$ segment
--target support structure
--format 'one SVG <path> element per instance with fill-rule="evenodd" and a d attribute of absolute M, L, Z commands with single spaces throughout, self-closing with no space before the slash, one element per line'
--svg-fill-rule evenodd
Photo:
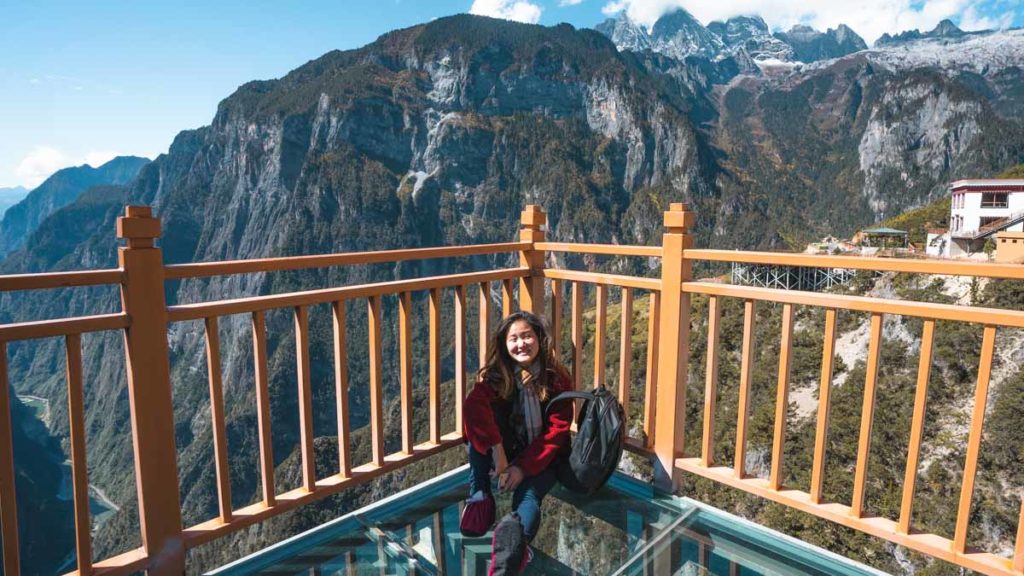
<path fill-rule="evenodd" d="M 184 573 L 185 560 L 177 467 L 167 334 L 168 317 L 164 289 L 164 269 L 161 250 L 153 244 L 160 234 L 160 221 L 153 216 L 149 206 L 126 206 L 125 216 L 117 220 L 117 237 L 127 241 L 127 245 L 119 249 L 118 261 L 125 274 L 121 289 L 122 306 L 131 321 L 124 334 L 140 524 L 143 546 L 148 558 L 147 575 L 180 575 Z"/>
<path fill-rule="evenodd" d="M 520 279 L 519 302 L 519 309 L 529 311 L 541 317 L 545 316 L 544 279 L 541 273 L 545 266 L 545 251 L 531 248 L 520 251 L 520 266 L 529 267 L 531 271 L 530 276 Z M 535 205 L 527 205 L 521 215 L 520 241 L 536 243 L 545 241 L 545 233 L 541 228 L 546 222 L 546 215 L 540 207 Z"/>
<path fill-rule="evenodd" d="M 682 283 L 692 280 L 692 263 L 684 257 L 684 250 L 692 247 L 692 238 L 688 233 L 696 218 L 683 203 L 673 203 L 664 215 L 665 232 L 663 242 L 659 338 L 662 352 L 658 357 L 655 438 L 655 484 L 659 489 L 674 491 L 677 483 L 675 461 L 681 455 L 684 439 L 685 400 L 689 355 L 690 295 L 681 291 Z"/>

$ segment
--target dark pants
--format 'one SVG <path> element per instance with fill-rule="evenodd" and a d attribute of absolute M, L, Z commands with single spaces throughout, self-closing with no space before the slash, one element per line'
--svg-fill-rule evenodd
<path fill-rule="evenodd" d="M 550 466 L 536 476 L 526 476 L 513 493 L 512 507 L 519 515 L 523 525 L 524 535 L 527 541 L 532 541 L 537 532 L 541 518 L 540 506 L 543 499 L 554 486 L 557 480 L 554 468 Z M 486 454 L 478 452 L 470 444 L 469 449 L 470 481 L 470 495 L 478 491 L 491 492 L 491 480 L 490 473 L 493 469 L 493 460 L 490 449 Z"/>

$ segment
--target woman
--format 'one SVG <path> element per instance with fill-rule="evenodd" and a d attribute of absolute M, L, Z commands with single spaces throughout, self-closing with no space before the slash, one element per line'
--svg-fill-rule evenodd
<path fill-rule="evenodd" d="M 495 527 L 491 571 L 496 574 L 518 572 L 532 556 L 528 544 L 536 535 L 541 516 L 540 503 L 556 482 L 554 462 L 568 447 L 570 438 L 569 430 L 573 414 L 573 404 L 569 401 L 557 402 L 547 414 L 548 403 L 561 392 L 571 389 L 571 378 L 558 359 L 556 349 L 543 320 L 530 312 L 521 311 L 510 315 L 501 322 L 489 342 L 486 364 L 478 371 L 476 383 L 464 402 L 464 434 L 469 443 L 470 492 L 460 525 L 465 536 L 480 536 L 494 523 L 495 507 L 490 480 L 496 477 L 499 490 L 513 493 L 513 512 Z"/>

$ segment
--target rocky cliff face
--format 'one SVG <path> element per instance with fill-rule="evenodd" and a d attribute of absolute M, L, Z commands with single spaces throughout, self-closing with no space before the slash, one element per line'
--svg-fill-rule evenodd
<path fill-rule="evenodd" d="M 793 48 L 793 59 L 803 62 L 813 62 L 837 58 L 863 50 L 867 49 L 867 45 L 859 35 L 844 24 L 835 29 L 829 29 L 823 33 L 815 30 L 808 26 L 798 25 L 793 27 L 787 32 L 779 32 L 773 36 Z"/>
<path fill-rule="evenodd" d="M 118 157 L 97 168 L 86 165 L 61 170 L 50 177 L 21 200 L 3 213 L 3 218 L 0 222 L 0 259 L 24 245 L 26 240 L 45 218 L 57 210 L 69 204 L 90 187 L 96 185 L 112 185 L 125 184 L 134 179 L 138 172 L 150 160 L 136 157 Z"/>
<path fill-rule="evenodd" d="M 114 265 L 113 223 L 124 202 L 152 204 L 163 221 L 165 261 L 182 262 L 512 240 L 523 204 L 538 203 L 548 212 L 552 240 L 649 244 L 660 241 L 662 211 L 669 201 L 687 200 L 698 213 L 697 245 L 745 248 L 781 247 L 827 233 L 844 234 L 940 193 L 953 177 L 993 173 L 1022 159 L 1021 37 L 1006 32 L 990 51 L 960 53 L 947 47 L 931 55 L 884 50 L 868 51 L 771 75 L 741 75 L 736 59 L 674 58 L 655 52 L 620 52 L 603 34 L 564 26 L 546 28 L 460 15 L 385 35 L 366 48 L 323 55 L 278 80 L 247 83 L 222 102 L 210 126 L 181 133 L 166 154 L 143 168 L 129 186 L 94 191 L 50 215 L 31 239 L 31 250 L 17 251 L 0 268 L 5 273 Z M 97 537 L 100 552 L 132 546 L 132 493 L 130 436 L 121 343 L 114 335 L 86 339 L 86 358 L 93 358 L 86 395 L 94 480 L 125 508 Z M 216 514 L 201 325 L 182 324 L 170 331 L 182 495 L 187 524 Z M 471 261 L 356 267 L 304 273 L 261 274 L 168 284 L 169 302 L 188 302 L 507 265 L 508 259 L 480 259 Z M 222 321 L 223 368 L 235 505 L 249 504 L 257 492 L 251 347 L 244 317 Z M 275 454 L 282 465 L 294 452 L 297 438 L 293 335 L 288 314 L 269 314 Z M 2 321 L 114 310 L 119 305 L 114 290 L 0 297 Z M 11 383 L 62 403 L 57 343 L 12 348 Z M 316 433 L 333 434 L 333 386 L 330 362 L 318 362 L 313 375 Z M 361 384 L 350 393 L 355 426 L 366 423 L 366 392 Z M 330 358 L 329 325 L 312 330 L 314 357 Z M 353 359 L 366 356 L 361 333 L 351 333 Z M 366 366 L 352 362 L 351 382 L 366 382 Z M 365 326 L 365 311 L 351 307 L 350 326 Z M 66 417 L 54 416 L 53 432 L 66 435 Z M 251 535 L 256 542 L 274 539 L 278 533 Z"/>

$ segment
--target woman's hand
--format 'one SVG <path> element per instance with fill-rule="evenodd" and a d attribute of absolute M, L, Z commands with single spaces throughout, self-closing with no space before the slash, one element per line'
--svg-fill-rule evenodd
<path fill-rule="evenodd" d="M 499 476 L 499 489 L 508 492 L 514 491 L 523 480 L 524 478 L 524 473 L 521 468 L 515 465 L 506 467 L 504 473 Z"/>
<path fill-rule="evenodd" d="M 500 486 L 500 478 L 508 466 L 508 462 L 503 445 L 499 443 L 492 447 L 492 456 L 494 463 L 494 469 L 491 473 L 492 478 L 495 477 L 499 478 L 499 488 Z"/>

